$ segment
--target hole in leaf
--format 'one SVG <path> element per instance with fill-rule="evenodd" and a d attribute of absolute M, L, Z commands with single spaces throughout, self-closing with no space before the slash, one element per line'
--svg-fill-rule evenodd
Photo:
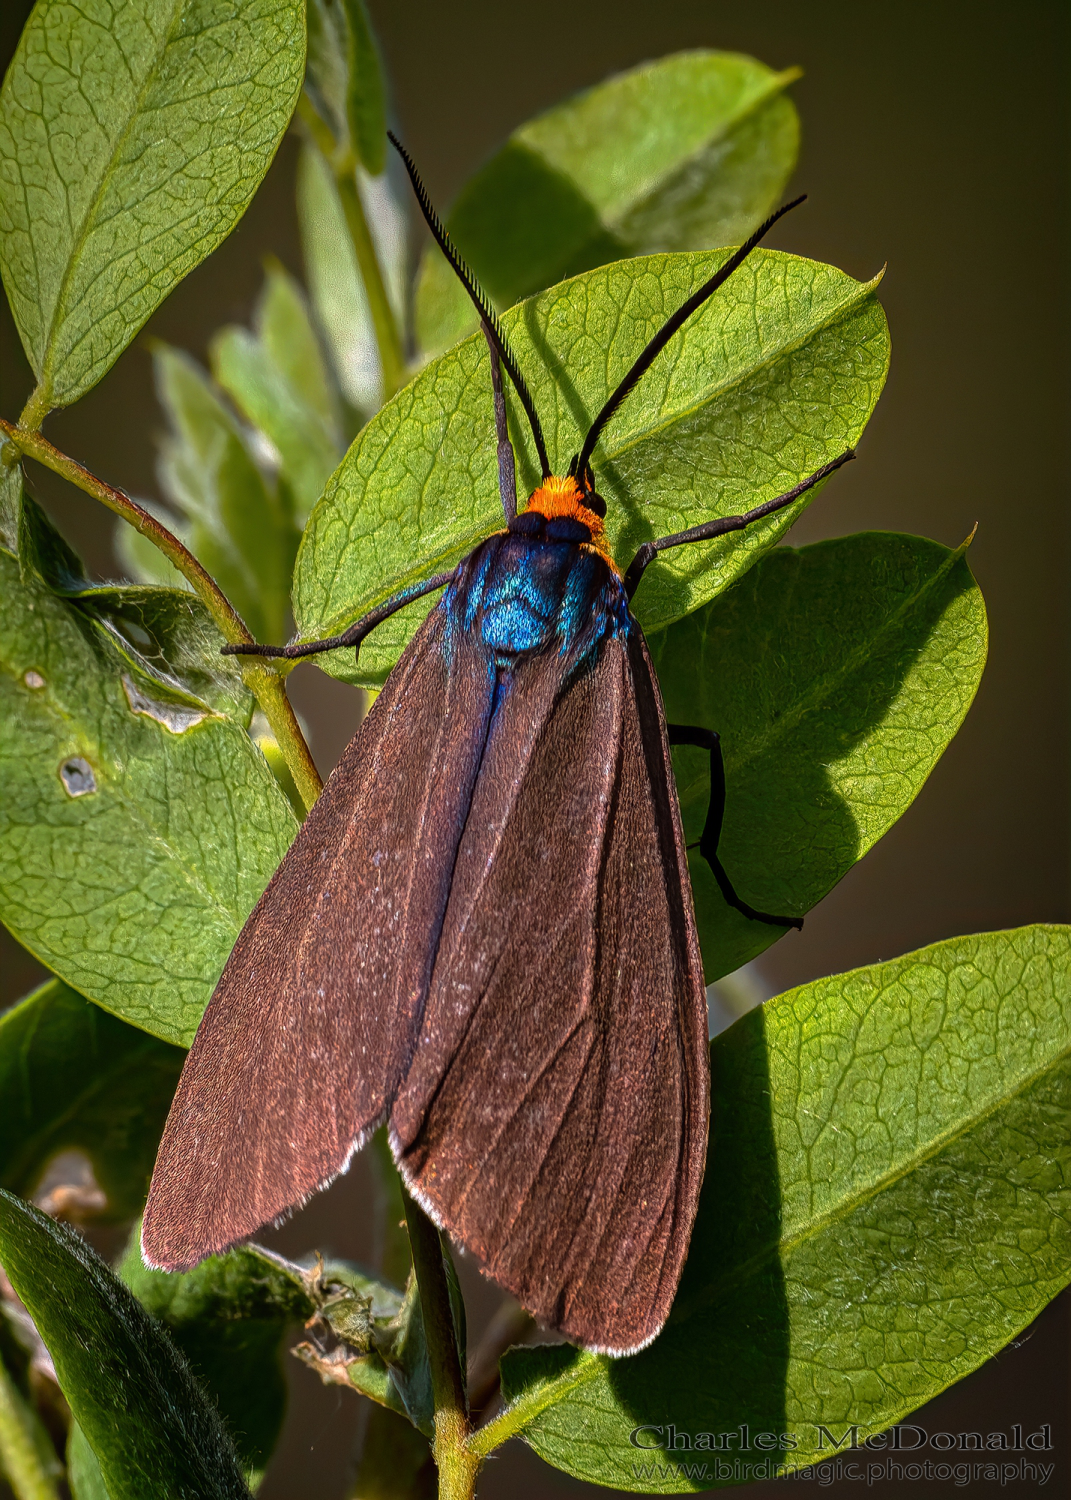
<path fill-rule="evenodd" d="M 97 789 L 94 772 L 88 762 L 83 757 L 72 757 L 62 763 L 59 774 L 67 792 L 72 798 L 94 793 Z"/>

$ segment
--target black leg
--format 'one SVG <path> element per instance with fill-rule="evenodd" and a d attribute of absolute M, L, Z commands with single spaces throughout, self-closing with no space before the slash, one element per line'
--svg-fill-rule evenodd
<path fill-rule="evenodd" d="M 419 597 L 446 586 L 454 579 L 456 569 L 412 585 L 396 594 L 338 635 L 318 641 L 296 643 L 283 647 L 255 644 L 226 644 L 221 649 L 221 654 L 293 659 L 298 659 L 331 650 L 354 646 L 355 660 L 359 658 L 360 643 L 373 629 L 393 614 Z"/>
<path fill-rule="evenodd" d="M 854 451 L 849 449 L 786 493 L 740 515 L 717 519 L 682 532 L 645 543 L 641 546 L 624 575 L 624 586 L 628 599 L 632 598 L 646 568 L 658 553 L 673 547 L 699 541 L 712 539 L 731 532 L 741 530 L 756 521 L 786 507 L 841 466 L 855 457 Z"/>
<path fill-rule="evenodd" d="M 698 843 L 700 853 L 710 866 L 725 900 L 749 919 L 779 926 L 791 926 L 801 930 L 803 918 L 775 915 L 756 910 L 738 896 L 717 854 L 723 820 L 726 794 L 724 767 L 719 734 L 706 728 L 666 723 L 670 745 L 690 745 L 709 750 L 710 757 L 710 800 L 705 824 Z"/>
<path fill-rule="evenodd" d="M 488 345 L 490 356 L 497 441 L 497 451 L 500 497 L 507 524 L 517 515 L 515 457 L 508 433 L 507 416 L 503 388 L 499 351 L 487 322 L 483 321 L 481 325 Z"/>

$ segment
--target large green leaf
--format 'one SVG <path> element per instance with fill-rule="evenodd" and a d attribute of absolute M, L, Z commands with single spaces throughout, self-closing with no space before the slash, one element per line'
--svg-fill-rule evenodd
<path fill-rule="evenodd" d="M 54 978 L 0 1017 L 0 1185 L 26 1196 L 33 1190 L 49 1160 L 63 1150 L 77 1148 L 91 1160 L 97 1181 L 107 1197 L 107 1214 L 115 1219 L 132 1219 L 144 1204 L 158 1142 L 185 1055 L 183 1051 L 122 1022 Z"/>
<path fill-rule="evenodd" d="M 76 1234 L 5 1191 L 0 1192 L 0 1260 L 16 1292 L 29 1311 L 53 1359 L 59 1380 L 75 1419 L 93 1449 L 112 1500 L 246 1500 L 248 1493 L 236 1456 L 217 1414 L 165 1333 L 101 1259 Z"/>
<path fill-rule="evenodd" d="M 542 1458 L 584 1480 L 646 1492 L 678 1492 L 763 1476 L 763 1465 L 804 1466 L 823 1456 L 853 1425 L 861 1439 L 884 1430 L 1001 1349 L 1071 1278 L 1071 928 L 1040 926 L 947 941 L 897 960 L 803 986 L 745 1016 L 712 1044 L 712 1140 L 708 1169 L 688 1262 L 669 1324 L 648 1351 L 617 1362 L 565 1348 L 512 1351 L 503 1362 L 507 1411 L 482 1440 L 485 1447 L 520 1428 Z M 750 1447 L 741 1453 L 741 1423 L 747 1427 Z"/>
<path fill-rule="evenodd" d="M 883 385 L 888 361 L 887 329 L 873 283 L 861 283 L 826 265 L 760 249 L 675 337 L 615 417 L 593 460 L 615 554 L 624 566 L 642 542 L 717 516 L 738 513 L 784 492 L 858 440 Z M 481 334 L 426 367 L 358 436 L 309 521 L 295 569 L 294 607 L 301 638 L 336 632 L 408 582 L 450 567 L 501 523 L 488 355 Z M 592 418 L 661 323 L 726 260 L 727 252 L 657 256 L 617 263 L 575 278 L 509 312 L 503 321 L 541 413 L 552 465 L 563 473 Z M 658 629 L 703 604 L 745 571 L 785 531 L 812 496 L 734 537 L 670 551 L 648 570 L 634 603 L 646 630 Z M 427 609 L 417 606 L 386 622 L 363 645 L 359 675 L 348 651 L 318 658 L 327 670 L 348 680 L 381 681 Z M 513 409 L 511 426 L 523 487 L 539 480 L 533 449 Z"/>
<path fill-rule="evenodd" d="M 163 1039 L 188 1044 L 237 934 L 295 834 L 297 821 L 262 757 L 242 727 L 187 692 L 180 695 L 117 648 L 112 633 L 76 601 L 57 597 L 31 573 L 22 583 L 15 558 L 0 552 L 0 584 L 6 601 L 0 628 L 0 759 L 5 788 L 0 818 L 0 914 L 19 940 L 80 992 Z"/>
<path fill-rule="evenodd" d="M 37 0 L 0 94 L 0 264 L 13 313 L 38 382 L 41 406 L 69 405 L 97 382 L 176 283 L 216 247 L 240 219 L 266 170 L 294 108 L 304 66 L 303 3 L 291 0 L 109 0 L 81 10 L 60 0 Z"/>
<path fill-rule="evenodd" d="M 314 1306 L 299 1282 L 252 1249 L 239 1248 L 226 1255 L 211 1257 L 189 1273 L 171 1274 L 146 1268 L 134 1241 L 118 1269 L 120 1277 L 154 1318 L 164 1325 L 216 1407 L 254 1484 L 259 1480 L 278 1437 L 286 1406 L 286 1386 L 282 1366 L 284 1338 L 290 1326 L 309 1317 Z"/>
<path fill-rule="evenodd" d="M 269 264 L 263 293 L 257 307 L 254 332 L 232 324 L 219 331 L 212 343 L 213 374 L 247 420 L 270 441 L 280 458 L 280 472 L 296 501 L 297 518 L 302 522 L 320 496 L 326 482 L 342 455 L 341 417 L 300 287 L 279 264 Z"/>
<path fill-rule="evenodd" d="M 500 309 L 572 275 L 629 254 L 706 248 L 743 241 L 772 207 L 795 165 L 799 129 L 796 111 L 784 92 L 798 72 L 775 72 L 745 55 L 698 50 L 669 56 L 604 81 L 521 126 L 463 188 L 447 219 L 451 235 Z M 433 247 L 425 253 L 417 295 L 418 334 L 424 349 L 439 352 L 476 327 L 472 305 L 441 253 Z"/>
<path fill-rule="evenodd" d="M 869 532 L 797 550 L 775 548 L 719 599 L 650 638 L 669 721 L 716 729 L 722 737 L 728 796 L 719 853 L 740 895 L 760 910 L 791 915 L 806 914 L 896 821 L 913 801 L 971 705 L 985 663 L 987 630 L 984 604 L 963 553 L 917 537 Z M 695 849 L 691 863 L 693 891 L 708 982 L 730 972 L 768 947 L 785 930 L 746 918 L 725 903 L 709 867 Z M 709 755 L 684 747 L 673 752 L 687 842 L 699 840 L 709 803 Z"/>
<path fill-rule="evenodd" d="M 187 522 L 185 540 L 242 616 L 254 636 L 271 642 L 280 639 L 286 630 L 288 589 L 299 536 L 288 495 L 267 484 L 234 418 L 203 371 L 188 355 L 162 344 L 153 351 L 158 393 L 172 427 L 162 446 L 159 480 L 169 501 Z"/>

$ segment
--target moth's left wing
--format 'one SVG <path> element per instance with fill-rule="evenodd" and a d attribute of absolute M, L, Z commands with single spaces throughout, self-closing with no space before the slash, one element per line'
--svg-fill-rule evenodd
<path fill-rule="evenodd" d="M 457 863 L 417 1048 L 390 1117 L 395 1151 L 408 1184 L 435 1219 L 480 1257 L 485 1269 L 540 1320 L 590 1348 L 629 1353 L 655 1337 L 668 1313 L 685 1258 L 705 1162 L 708 1109 L 706 1002 L 677 801 L 658 690 L 640 631 L 603 640 L 594 663 L 564 683 L 560 660 L 549 654 L 518 667 L 498 701 Z"/>

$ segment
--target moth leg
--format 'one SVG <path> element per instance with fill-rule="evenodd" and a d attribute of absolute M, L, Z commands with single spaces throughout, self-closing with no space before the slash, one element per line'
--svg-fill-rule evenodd
<path fill-rule="evenodd" d="M 221 649 L 221 654 L 293 659 L 299 659 L 326 651 L 353 646 L 355 650 L 355 660 L 359 658 L 360 643 L 374 628 L 399 610 L 420 597 L 448 585 L 454 578 L 456 569 L 413 584 L 394 595 L 338 635 L 314 642 L 297 642 L 284 647 L 248 643 L 226 644 Z"/>
<path fill-rule="evenodd" d="M 786 507 L 855 456 L 854 450 L 848 449 L 787 492 L 740 515 L 716 519 L 682 532 L 644 543 L 637 552 L 625 573 L 623 583 L 627 597 L 631 600 L 646 568 L 659 552 L 681 545 L 710 539 L 745 528 L 754 522 Z"/>
<path fill-rule="evenodd" d="M 485 319 L 481 323 L 490 354 L 497 446 L 497 452 L 500 498 L 507 523 L 517 516 L 517 504 L 515 456 L 509 436 L 499 353 L 493 334 Z"/>
<path fill-rule="evenodd" d="M 710 757 L 710 799 L 705 823 L 698 845 L 701 856 L 707 861 L 726 901 L 749 919 L 779 926 L 803 927 L 803 918 L 777 915 L 755 910 L 738 895 L 717 854 L 724 814 L 726 791 L 723 757 L 718 733 L 701 727 L 675 724 L 666 724 L 670 745 L 690 745 L 709 750 Z"/>

